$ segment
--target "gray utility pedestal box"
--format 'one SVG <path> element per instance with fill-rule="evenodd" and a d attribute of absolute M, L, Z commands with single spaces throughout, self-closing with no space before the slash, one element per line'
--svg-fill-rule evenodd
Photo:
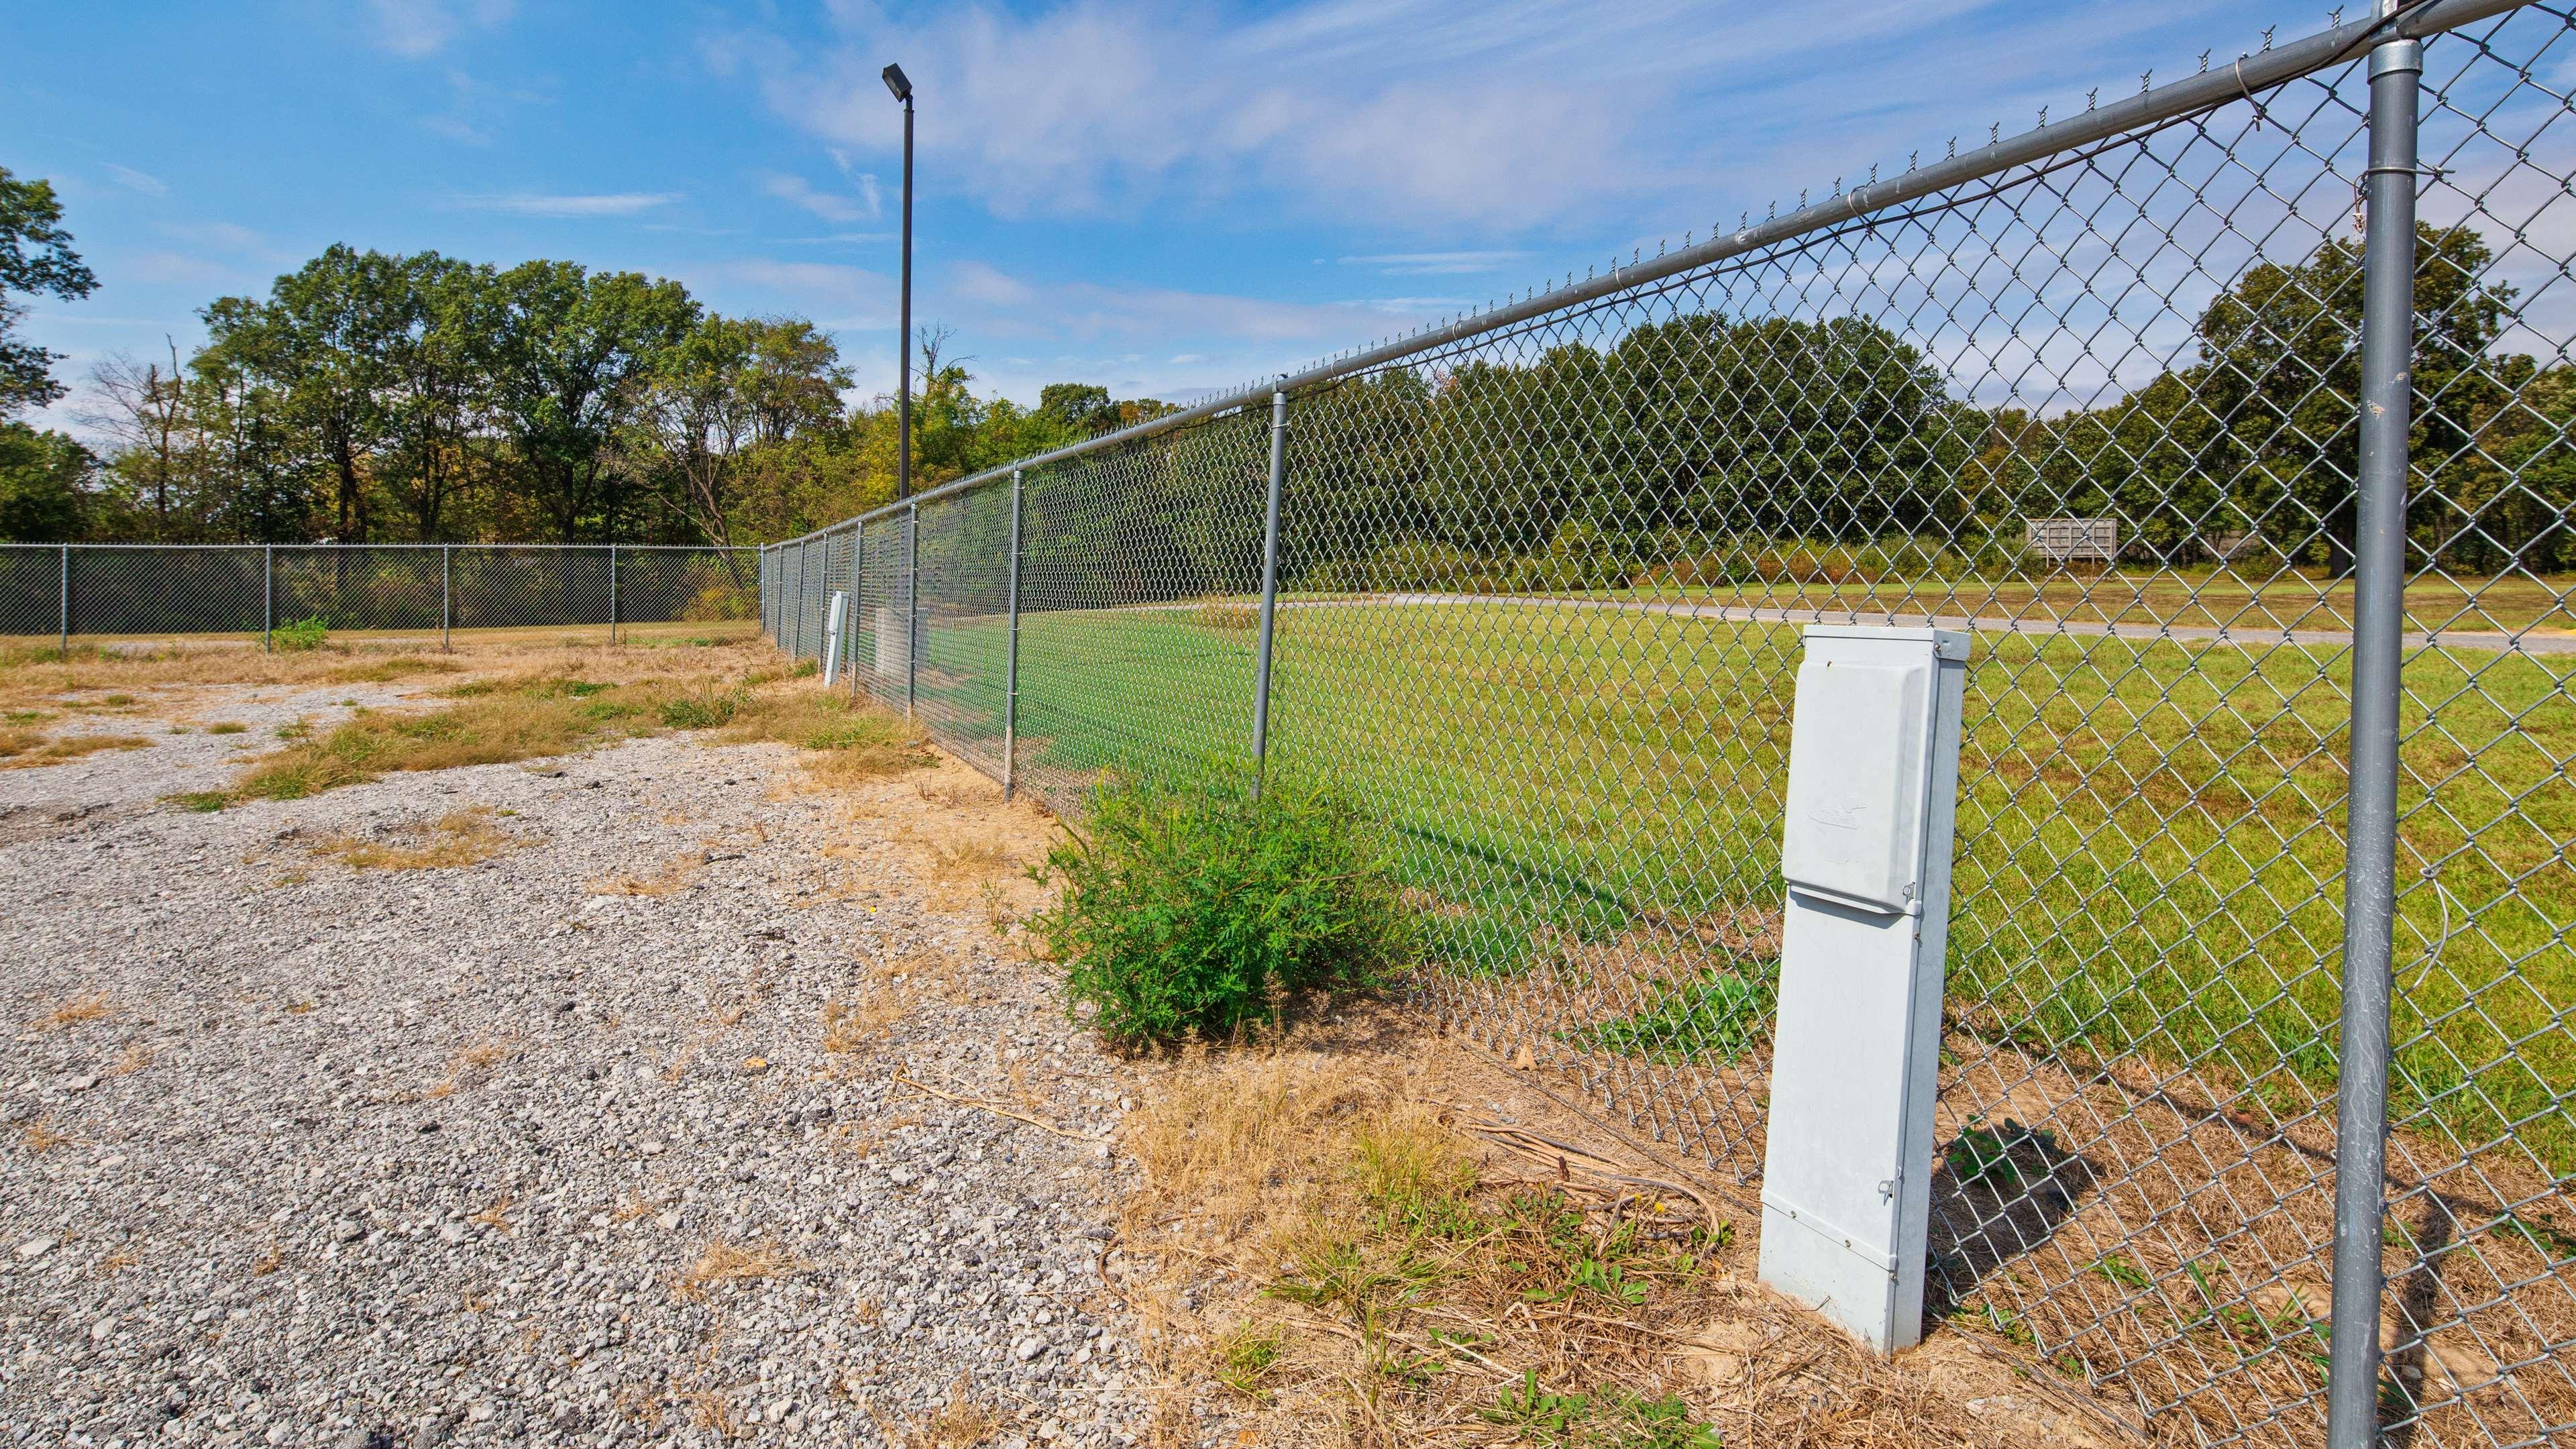
<path fill-rule="evenodd" d="M 1810 626 L 1796 686 L 1782 859 L 1787 893 L 1763 1185 L 1760 1275 L 1771 1286 L 1825 1313 L 1883 1352 L 1920 1339 L 1951 846 L 1968 634 L 1929 629 Z"/>
<path fill-rule="evenodd" d="M 827 688 L 837 681 L 844 653 L 844 633 L 847 622 L 848 596 L 844 591 L 832 591 L 828 597 L 824 645 L 821 666 L 821 681 Z"/>

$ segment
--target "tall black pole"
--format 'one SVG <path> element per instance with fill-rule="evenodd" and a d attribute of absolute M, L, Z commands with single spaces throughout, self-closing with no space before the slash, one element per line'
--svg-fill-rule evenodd
<path fill-rule="evenodd" d="M 901 230 L 901 281 L 899 359 L 899 412 L 898 499 L 908 499 L 911 493 L 910 481 L 911 395 L 910 386 L 913 178 L 914 108 L 908 93 L 904 98 L 903 182 Z"/>

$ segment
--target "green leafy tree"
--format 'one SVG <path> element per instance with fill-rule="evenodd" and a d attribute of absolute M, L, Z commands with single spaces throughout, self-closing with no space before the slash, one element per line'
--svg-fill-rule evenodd
<path fill-rule="evenodd" d="M 84 527 L 84 485 L 96 461 L 80 443 L 59 431 L 37 431 L 18 421 L 0 422 L 0 540 L 19 542 L 55 542 L 77 540 Z"/>
<path fill-rule="evenodd" d="M 616 537 L 624 511 L 611 443 L 642 407 L 644 390 L 658 363 L 697 323 L 701 310 L 679 284 L 627 272 L 591 272 L 576 263 L 535 261 L 505 271 L 496 277 L 493 322 L 477 360 L 486 376 L 496 425 L 514 447 L 526 498 L 557 541 Z"/>
<path fill-rule="evenodd" d="M 661 357 L 648 383 L 643 417 L 673 485 L 663 493 L 668 505 L 709 538 L 728 545 L 732 540 L 737 487 L 746 452 L 839 426 L 840 392 L 852 381 L 831 339 L 803 320 L 732 319 L 709 314 Z"/>
<path fill-rule="evenodd" d="M 201 312 L 210 336 L 208 352 L 261 381 L 309 461 L 329 478 L 333 537 L 344 542 L 363 542 L 372 535 L 370 465 L 392 438 L 394 414 L 391 406 L 404 348 L 417 326 L 417 296 L 401 259 L 337 244 L 297 271 L 277 279 L 266 299 L 222 297 Z"/>
<path fill-rule="evenodd" d="M 64 396 L 65 389 L 52 378 L 50 367 L 61 355 L 20 340 L 15 332 L 25 309 L 10 294 L 51 295 L 65 301 L 83 299 L 96 289 L 96 277 L 71 248 L 72 237 L 61 225 L 62 209 L 48 180 L 20 181 L 0 166 L 0 419 L 22 409 L 44 406 Z"/>
<path fill-rule="evenodd" d="M 2218 418 L 2224 437 L 2202 460 L 2254 506 L 2268 536 L 2342 574 L 2351 568 L 2355 533 L 2363 248 L 2338 236 L 2300 264 L 2259 263 L 2210 304 L 2197 322 L 2202 364 L 2189 379 L 2195 405 Z M 2413 302 L 2417 321 L 2411 370 L 2420 406 L 2411 451 L 2431 467 L 2456 457 L 2468 446 L 2479 414 L 2493 411 L 2503 391 L 2486 351 L 2499 339 L 2513 289 L 2484 280 L 2492 249 L 2472 227 L 2419 224 Z"/>

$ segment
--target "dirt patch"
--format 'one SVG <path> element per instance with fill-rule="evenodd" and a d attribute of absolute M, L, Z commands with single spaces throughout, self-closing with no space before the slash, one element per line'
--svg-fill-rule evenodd
<path fill-rule="evenodd" d="M 1498 1440 L 1550 1426 L 1627 1442 L 1685 1445 L 1695 1423 L 1735 1444 L 2112 1444 L 2134 1439 L 2137 1428 L 2042 1368 L 2005 1361 L 1947 1331 L 1889 1362 L 1757 1284 L 1748 1232 L 1759 1207 L 1740 1193 L 1693 1184 L 1682 1170 L 1546 1092 L 1539 1074 L 1514 1070 L 1392 1008 L 1351 1009 L 1297 1030 L 1276 1046 L 1188 1052 L 1154 1069 L 1148 1099 L 1121 1128 L 1145 1178 L 1126 1206 L 1108 1279 L 1138 1316 L 1162 1374 L 1160 1422 L 1207 1443 L 1231 1432 L 1296 1443 L 1401 1442 L 1469 1425 Z"/>

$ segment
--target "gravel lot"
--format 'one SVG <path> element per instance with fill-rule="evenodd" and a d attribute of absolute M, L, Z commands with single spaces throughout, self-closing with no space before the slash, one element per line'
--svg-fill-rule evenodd
<path fill-rule="evenodd" d="M 349 702 L 390 704 L 394 688 L 188 690 L 97 729 L 152 735 L 152 748 L 0 773 L 0 1023 L 12 1039 L 0 1097 L 0 1445 L 878 1443 L 968 1404 L 1002 1418 L 998 1443 L 1127 1444 L 1141 1428 L 1130 1329 L 1101 1275 L 1122 1165 L 1101 1142 L 1136 1078 L 1067 1025 L 1052 981 L 1009 955 L 906 822 L 983 787 L 954 763 L 840 796 L 798 792 L 792 751 L 658 738 L 558 761 L 395 777 L 310 800 L 194 814 L 157 801 L 224 783 L 233 761 L 297 715 L 326 727 Z M 465 868 L 356 871 L 315 850 L 335 838 L 410 840 L 440 816 L 476 806 L 521 846 Z M 1044 1119 L 1066 1135 L 903 1086 L 902 1076 Z M 247 724 L 243 734 L 167 734 L 169 717 Z M 842 1017 L 837 1051 L 825 1047 L 827 1002 L 877 1006 Z"/>

